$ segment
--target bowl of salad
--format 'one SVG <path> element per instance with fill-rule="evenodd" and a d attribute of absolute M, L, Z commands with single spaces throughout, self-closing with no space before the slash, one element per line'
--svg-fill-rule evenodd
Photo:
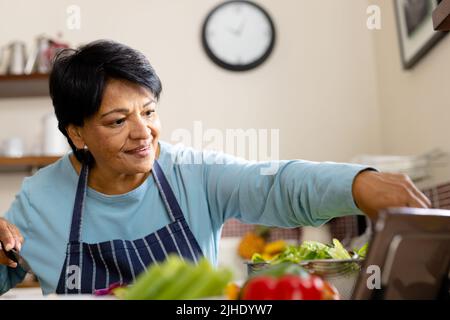
<path fill-rule="evenodd" d="M 250 277 L 261 271 L 282 263 L 290 263 L 299 265 L 312 274 L 317 275 L 331 283 L 336 287 L 342 299 L 350 299 L 367 252 L 368 245 L 367 243 L 360 248 L 349 251 L 335 238 L 332 244 L 325 244 L 315 241 L 304 241 L 298 246 L 289 246 L 282 252 L 270 260 L 264 260 L 261 255 L 257 253 L 253 255 L 251 261 L 244 262 L 247 266 L 247 272 Z"/>

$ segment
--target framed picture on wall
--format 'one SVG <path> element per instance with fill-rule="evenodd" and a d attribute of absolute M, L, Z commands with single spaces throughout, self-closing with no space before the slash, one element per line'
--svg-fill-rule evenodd
<path fill-rule="evenodd" d="M 394 0 L 396 14 L 399 42 L 402 61 L 404 69 L 410 69 L 440 40 L 448 33 L 435 31 L 434 32 L 432 20 L 432 12 L 441 1 L 439 0 Z"/>

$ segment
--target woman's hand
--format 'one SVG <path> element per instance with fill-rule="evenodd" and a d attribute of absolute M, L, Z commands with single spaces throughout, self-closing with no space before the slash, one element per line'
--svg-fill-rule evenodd
<path fill-rule="evenodd" d="M 377 217 L 379 210 L 391 207 L 406 207 L 429 208 L 431 204 L 430 200 L 416 187 L 408 176 L 403 174 L 382 173 L 370 170 L 359 173 L 354 180 L 352 192 L 354 200 L 359 209 L 366 213 L 374 221 Z"/>
<path fill-rule="evenodd" d="M 19 230 L 16 226 L 10 223 L 6 220 L 0 217 L 0 239 L 1 243 L 0 246 L 3 245 L 4 247 L 0 249 L 0 264 L 6 265 L 13 268 L 17 267 L 17 263 L 10 259 L 6 256 L 3 250 L 9 251 L 14 248 L 18 251 L 20 251 L 23 243 L 24 239 Z"/>

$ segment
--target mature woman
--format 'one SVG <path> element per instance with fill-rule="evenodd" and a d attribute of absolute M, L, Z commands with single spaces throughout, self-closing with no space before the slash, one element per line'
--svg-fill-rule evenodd
<path fill-rule="evenodd" d="M 430 201 L 404 176 L 380 173 L 362 166 L 336 163 L 319 163 L 297 160 L 277 162 L 279 169 L 274 175 L 261 175 L 260 170 L 269 164 L 250 162 L 219 153 L 197 151 L 187 148 L 181 148 L 159 141 L 161 126 L 157 111 L 157 105 L 162 86 L 156 73 L 142 54 L 124 45 L 110 41 L 96 41 L 77 50 L 65 50 L 56 58 L 50 78 L 50 91 L 60 130 L 67 138 L 72 150 L 58 161 L 26 179 L 5 217 L 0 220 L 0 236 L 5 252 L 0 252 L 0 292 L 5 292 L 23 279 L 26 271 L 4 254 L 14 248 L 25 259 L 39 280 L 44 293 L 88 293 L 116 282 L 129 283 L 150 264 L 159 262 L 172 252 L 194 261 L 204 254 L 213 264 L 217 262 L 218 246 L 222 226 L 227 219 L 236 218 L 244 222 L 283 227 L 318 226 L 335 217 L 351 214 L 366 214 L 373 218 L 380 209 L 390 206 L 428 207 Z M 202 159 L 200 164 L 192 159 Z"/>

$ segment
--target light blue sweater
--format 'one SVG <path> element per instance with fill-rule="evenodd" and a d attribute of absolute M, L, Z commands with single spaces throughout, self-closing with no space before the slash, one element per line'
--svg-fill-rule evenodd
<path fill-rule="evenodd" d="M 159 162 L 178 200 L 188 223 L 204 254 L 213 264 L 217 264 L 218 249 L 222 226 L 227 219 L 236 218 L 244 222 L 278 227 L 319 226 L 334 217 L 363 213 L 357 209 L 352 196 L 352 184 L 356 175 L 366 167 L 356 165 L 327 162 L 320 163 L 298 160 L 271 162 L 252 162 L 215 152 L 198 151 L 161 142 Z M 44 295 L 55 292 L 65 257 L 66 245 L 68 240 L 78 176 L 67 154 L 55 163 L 40 170 L 34 175 L 24 180 L 20 191 L 4 217 L 18 227 L 25 239 L 21 253 L 39 279 Z M 134 240 L 153 232 L 169 223 L 169 219 L 151 174 L 146 181 L 134 190 L 122 195 L 106 195 L 88 188 L 82 227 L 82 242 L 94 243 L 115 239 Z M 4 293 L 23 279 L 25 273 L 22 268 L 11 268 L 0 264 L 0 293 Z M 279 169 L 272 175 L 261 175 L 261 169 L 266 169 L 277 164 Z"/>

